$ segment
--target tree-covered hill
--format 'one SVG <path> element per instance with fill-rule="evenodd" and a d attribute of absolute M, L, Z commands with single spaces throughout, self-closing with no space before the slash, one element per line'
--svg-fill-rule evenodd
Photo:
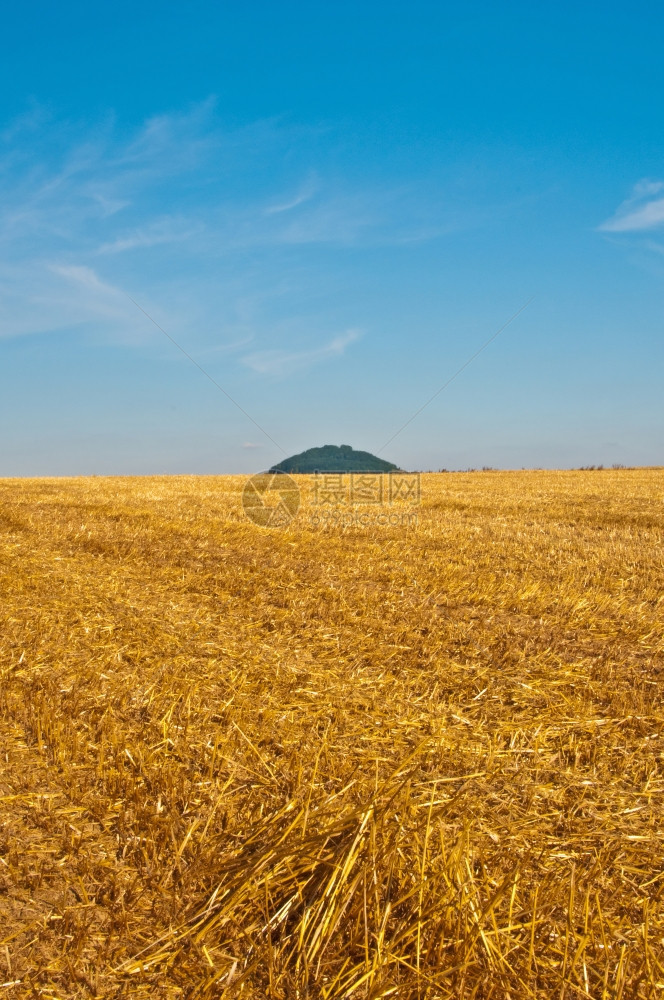
<path fill-rule="evenodd" d="M 367 452 L 354 450 L 350 445 L 327 445 L 322 447 L 312 448 L 302 453 L 286 459 L 271 468 L 270 472 L 298 473 L 311 474 L 316 472 L 323 473 L 388 473 L 399 469 L 396 465 L 379 458 Z"/>

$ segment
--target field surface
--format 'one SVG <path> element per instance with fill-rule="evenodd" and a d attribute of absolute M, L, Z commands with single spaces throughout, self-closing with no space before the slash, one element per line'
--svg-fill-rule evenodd
<path fill-rule="evenodd" d="M 308 478 L 300 476 L 301 510 L 285 528 L 261 529 L 243 515 L 241 477 L 0 481 L 0 1000 L 34 997 L 231 998 L 444 998 L 646 998 L 664 995 L 664 469 L 609 471 L 439 474 L 422 477 L 421 506 L 372 506 L 367 523 L 323 520 Z M 376 517 L 408 509 L 409 518 Z"/>

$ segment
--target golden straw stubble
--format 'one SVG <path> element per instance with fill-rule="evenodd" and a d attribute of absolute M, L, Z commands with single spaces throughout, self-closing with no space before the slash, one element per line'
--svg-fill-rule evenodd
<path fill-rule="evenodd" d="M 301 495 L 295 514 L 271 529 L 255 523 L 243 512 L 241 476 L 0 481 L 0 801 L 0 983 L 4 997 L 97 997 L 398 998 L 659 997 L 664 982 L 662 706 L 664 470 L 563 471 L 423 475 L 416 519 L 313 520 L 313 481 L 294 476 Z"/>

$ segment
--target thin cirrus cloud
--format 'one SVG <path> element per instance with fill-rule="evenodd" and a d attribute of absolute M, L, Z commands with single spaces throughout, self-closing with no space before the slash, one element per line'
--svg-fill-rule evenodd
<path fill-rule="evenodd" d="M 327 180 L 316 167 L 316 142 L 305 132 L 271 120 L 229 131 L 220 124 L 211 101 L 187 111 L 156 116 L 127 131 L 110 118 L 92 127 L 54 120 L 47 111 L 0 133 L 0 338 L 70 332 L 128 346 L 140 346 L 157 334 L 151 324 L 128 299 L 129 294 L 204 360 L 222 350 L 241 366 L 265 377 L 278 377 L 339 358 L 358 337 L 352 314 L 339 318 L 338 302 L 328 323 L 345 332 L 304 350 L 291 316 L 299 316 L 314 287 L 327 295 L 331 252 L 342 259 L 348 248 L 394 246 L 436 237 L 442 226 L 416 185 L 391 189 Z M 285 331 L 274 350 L 275 331 Z"/>
<path fill-rule="evenodd" d="M 271 204 L 265 211 L 265 215 L 273 215 L 291 211 L 303 204 L 311 200 L 318 190 L 318 185 L 316 180 L 312 177 L 302 186 L 296 195 L 289 199 Z"/>
<path fill-rule="evenodd" d="M 664 181 L 641 180 L 635 187 L 631 196 L 621 204 L 613 216 L 599 226 L 599 230 L 604 232 L 621 233 L 638 232 L 656 229 L 664 225 Z"/>
<path fill-rule="evenodd" d="M 101 279 L 92 268 L 82 265 L 63 265 L 51 264 L 50 269 L 55 273 L 93 293 L 99 297 L 116 299 L 121 294 L 119 290 Z"/>
<path fill-rule="evenodd" d="M 170 243 L 181 243 L 193 237 L 202 232 L 202 226 L 183 223 L 178 224 L 168 220 L 163 220 L 143 229 L 137 229 L 119 236 L 108 242 L 102 243 L 96 251 L 97 255 L 116 254 L 138 249 L 146 249 Z"/>
<path fill-rule="evenodd" d="M 78 264 L 62 264 L 50 263 L 45 269 L 62 281 L 62 289 L 51 289 L 53 306 L 59 306 L 60 326 L 78 327 L 82 325 L 99 332 L 113 330 L 115 342 L 140 344 L 154 335 L 148 324 L 121 288 L 105 280 L 90 266 Z"/>
<path fill-rule="evenodd" d="M 120 343 L 139 345 L 158 337 L 157 327 L 172 340 L 171 331 L 188 339 L 194 331 L 208 324 L 207 310 L 203 307 L 199 313 L 182 303 L 171 302 L 165 317 L 162 303 L 156 303 L 147 295 L 137 302 L 124 285 L 113 284 L 101 278 L 95 269 L 86 265 L 63 265 L 50 263 L 46 270 L 62 279 L 69 291 L 69 296 L 63 296 L 61 302 L 74 325 L 86 324 L 99 332 L 113 331 L 113 340 Z M 229 341 L 224 339 L 230 331 L 220 330 L 217 323 L 214 345 L 210 347 L 199 346 L 197 353 L 202 360 L 225 353 L 236 353 L 253 339 L 249 334 Z"/>
<path fill-rule="evenodd" d="M 361 332 L 356 329 L 351 329 L 321 346 L 310 350 L 291 352 L 286 350 L 276 349 L 253 352 L 241 358 L 242 363 L 255 372 L 263 375 L 284 376 L 333 358 L 343 356 L 347 347 L 361 336 Z"/>

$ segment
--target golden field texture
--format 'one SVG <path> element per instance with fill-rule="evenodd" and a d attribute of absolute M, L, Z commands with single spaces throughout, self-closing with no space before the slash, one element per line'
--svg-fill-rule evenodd
<path fill-rule="evenodd" d="M 664 991 L 664 657 L 664 470 L 642 470 L 441 474 L 424 476 L 418 523 L 313 527 L 311 482 L 302 476 L 303 507 L 284 531 L 257 528 L 241 512 L 242 477 L 0 481 L 0 998 L 46 997 L 447 998 L 647 998 Z"/>

